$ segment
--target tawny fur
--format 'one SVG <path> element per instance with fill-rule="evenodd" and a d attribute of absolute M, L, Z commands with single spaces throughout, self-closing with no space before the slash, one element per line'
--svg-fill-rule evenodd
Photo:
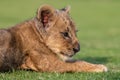
<path fill-rule="evenodd" d="M 72 61 L 70 57 L 74 55 L 75 53 L 79 51 L 79 44 L 78 40 L 76 36 L 76 29 L 74 24 L 72 20 L 69 15 L 69 8 L 65 8 L 60 10 L 56 10 L 52 7 L 47 5 L 43 5 L 45 6 L 42 6 L 38 9 L 36 17 L 32 19 L 19 24 L 12 27 L 13 28 L 5 29 L 1 29 L 0 32 L 0 71 L 7 71 L 13 69 L 28 69 L 41 72 L 100 72 L 107 71 L 107 69 L 104 65 L 94 64 L 89 63 L 84 61 Z"/>

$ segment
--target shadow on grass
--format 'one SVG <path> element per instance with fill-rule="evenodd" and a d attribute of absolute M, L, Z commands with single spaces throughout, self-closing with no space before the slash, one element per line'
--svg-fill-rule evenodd
<path fill-rule="evenodd" d="M 80 59 L 82 60 L 93 63 L 98 64 L 104 64 L 109 62 L 110 57 L 85 57 Z"/>

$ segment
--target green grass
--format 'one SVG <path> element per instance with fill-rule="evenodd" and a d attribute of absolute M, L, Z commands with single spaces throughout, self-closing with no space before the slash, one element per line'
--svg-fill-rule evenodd
<path fill-rule="evenodd" d="M 18 23 L 22 22 L 35 16 L 36 9 L 42 4 L 48 4 L 52 5 L 57 8 L 61 8 L 67 5 L 71 5 L 71 15 L 73 18 L 79 31 L 78 33 L 78 37 L 80 41 L 81 45 L 81 52 L 80 52 L 74 57 L 76 58 L 84 60 L 93 63 L 100 63 L 106 65 L 109 69 L 109 71 L 105 73 L 66 73 L 62 74 L 58 73 L 43 73 L 31 71 L 17 71 L 2 73 L 0 73 L 0 80 L 120 80 L 120 1 L 118 0 L 58 0 L 21 0 L 0 0 L 0 28 L 4 28 L 9 27 Z"/>

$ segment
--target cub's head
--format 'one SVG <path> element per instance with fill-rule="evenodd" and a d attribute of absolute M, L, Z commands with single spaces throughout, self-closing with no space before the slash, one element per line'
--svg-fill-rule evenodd
<path fill-rule="evenodd" d="M 57 10 L 52 7 L 48 5 L 44 5 L 40 7 L 37 12 L 37 17 L 38 21 L 42 24 L 44 30 L 45 30 L 47 37 L 45 39 L 45 44 L 55 53 L 63 60 L 66 61 L 68 60 L 80 50 L 80 46 L 78 40 L 76 36 L 76 28 L 74 23 L 70 17 L 69 13 L 70 7 L 62 8 L 64 9 Z"/>

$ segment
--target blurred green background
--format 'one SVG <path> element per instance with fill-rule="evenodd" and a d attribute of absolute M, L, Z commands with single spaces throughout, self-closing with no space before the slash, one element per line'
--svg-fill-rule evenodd
<path fill-rule="evenodd" d="M 41 73 L 22 71 L 16 71 L 12 73 L 0 73 L 0 80 L 10 80 L 14 78 L 16 80 L 48 80 L 49 77 L 49 80 L 68 80 L 66 79 L 73 80 L 120 80 L 120 31 L 120 0 L 0 0 L 0 28 L 7 28 L 14 25 L 22 22 L 29 19 L 33 18 L 36 14 L 36 10 L 43 4 L 48 4 L 58 9 L 65 7 L 65 6 L 70 5 L 71 7 L 71 12 L 70 12 L 73 19 L 76 24 L 76 26 L 79 31 L 77 34 L 80 41 L 81 47 L 81 51 L 74 57 L 76 58 L 84 60 L 93 63 L 99 63 L 104 64 L 109 68 L 109 72 L 100 74 L 84 73 L 70 73 L 72 74 L 67 73 L 63 74 L 55 73 Z"/>

